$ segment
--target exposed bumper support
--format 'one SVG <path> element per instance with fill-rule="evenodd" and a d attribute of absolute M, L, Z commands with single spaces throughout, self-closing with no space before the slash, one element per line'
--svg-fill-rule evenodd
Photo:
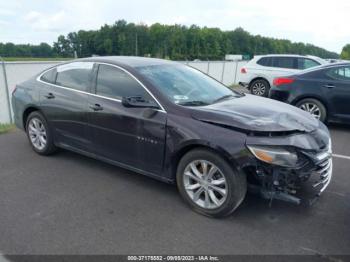
<path fill-rule="evenodd" d="M 304 203 L 310 205 L 312 205 L 326 189 L 330 183 L 332 177 L 333 165 L 331 157 L 328 156 L 319 162 L 312 170 L 308 171 L 304 170 L 301 174 L 295 173 L 291 173 L 287 175 L 287 176 L 295 178 L 299 182 L 299 186 L 292 184 L 290 185 L 281 179 L 286 179 L 286 177 L 286 173 L 276 170 L 272 171 L 277 173 L 273 176 L 281 180 L 274 180 L 273 177 L 266 174 L 264 180 L 266 184 L 266 178 L 270 177 L 272 182 L 267 185 L 263 186 L 249 185 L 249 191 L 251 192 L 260 194 L 264 198 L 271 201 L 276 199 L 299 205 L 299 204 Z M 308 189 L 307 197 L 296 194 L 296 188 L 300 187 L 304 187 Z M 306 192 L 301 192 L 302 194 Z M 275 184 L 279 186 L 275 186 Z"/>

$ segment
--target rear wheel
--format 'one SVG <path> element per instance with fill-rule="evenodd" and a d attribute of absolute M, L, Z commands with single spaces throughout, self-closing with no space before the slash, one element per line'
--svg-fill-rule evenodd
<path fill-rule="evenodd" d="M 256 79 L 258 80 L 254 80 L 250 85 L 250 90 L 252 94 L 259 96 L 267 97 L 269 93 L 270 87 L 269 83 L 266 80 L 262 79 Z"/>
<path fill-rule="evenodd" d="M 300 101 L 296 104 L 297 107 L 309 113 L 314 117 L 319 120 L 323 122 L 325 122 L 327 118 L 327 112 L 325 106 L 319 100 L 311 98 L 307 98 Z"/>
<path fill-rule="evenodd" d="M 35 111 L 30 114 L 27 119 L 26 124 L 26 132 L 31 145 L 35 152 L 42 155 L 48 155 L 54 153 L 56 150 L 53 140 L 52 133 L 45 118 L 39 111 Z"/>
<path fill-rule="evenodd" d="M 177 173 L 177 185 L 180 193 L 183 198 L 195 211 L 208 216 L 215 217 L 222 217 L 231 214 L 240 204 L 244 199 L 247 189 L 246 178 L 244 174 L 239 173 L 235 170 L 221 157 L 215 153 L 208 150 L 198 149 L 189 152 L 182 158 L 178 166 Z"/>

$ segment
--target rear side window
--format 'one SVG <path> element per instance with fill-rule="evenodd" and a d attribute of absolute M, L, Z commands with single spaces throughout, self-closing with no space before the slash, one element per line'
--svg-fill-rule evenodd
<path fill-rule="evenodd" d="M 57 67 L 57 73 L 56 84 L 62 86 L 71 88 L 76 90 L 83 91 L 87 91 L 90 83 L 91 77 L 91 73 L 93 66 L 93 62 L 74 62 L 72 63 L 66 64 Z"/>
<path fill-rule="evenodd" d="M 296 69 L 296 58 L 292 57 L 273 57 L 273 67 L 283 68 L 292 69 Z"/>
<path fill-rule="evenodd" d="M 106 65 L 99 65 L 96 88 L 96 94 L 112 98 L 120 99 L 123 97 L 137 96 L 141 96 L 147 100 L 151 100 L 150 96 L 144 88 L 133 78 L 129 74 L 118 68 L 112 66 Z"/>
<path fill-rule="evenodd" d="M 257 61 L 257 65 L 258 64 L 262 66 L 266 66 L 270 67 L 272 63 L 271 62 L 272 58 L 271 60 L 271 57 L 264 57 L 260 59 Z"/>
<path fill-rule="evenodd" d="M 54 68 L 50 70 L 43 74 L 40 79 L 41 80 L 45 82 L 54 84 L 56 80 L 57 71 L 56 68 Z"/>
<path fill-rule="evenodd" d="M 350 81 L 350 67 L 342 67 L 338 68 L 333 68 L 327 71 L 326 74 L 328 76 L 334 79 L 341 80 L 343 80 Z"/>
<path fill-rule="evenodd" d="M 297 68 L 302 70 L 314 67 L 319 65 L 321 64 L 311 59 L 305 58 L 297 58 L 298 64 Z"/>

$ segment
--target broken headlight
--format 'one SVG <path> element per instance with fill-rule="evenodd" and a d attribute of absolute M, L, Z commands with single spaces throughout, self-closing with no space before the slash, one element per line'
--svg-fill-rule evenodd
<path fill-rule="evenodd" d="M 248 148 L 254 156 L 258 159 L 262 161 L 270 164 L 277 165 L 285 167 L 294 167 L 297 165 L 298 159 L 297 153 L 293 150 L 283 148 L 279 147 L 267 146 L 248 146 Z"/>

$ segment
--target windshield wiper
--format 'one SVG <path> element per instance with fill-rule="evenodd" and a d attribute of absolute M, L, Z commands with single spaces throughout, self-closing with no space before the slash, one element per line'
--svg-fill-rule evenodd
<path fill-rule="evenodd" d="M 186 106 L 202 106 L 209 105 L 209 103 L 202 101 L 196 100 L 194 101 L 189 101 L 178 103 L 179 105 Z"/>
<path fill-rule="evenodd" d="M 237 97 L 231 94 L 229 95 L 225 95 L 213 101 L 213 103 L 216 103 L 227 99 L 233 97 Z"/>

